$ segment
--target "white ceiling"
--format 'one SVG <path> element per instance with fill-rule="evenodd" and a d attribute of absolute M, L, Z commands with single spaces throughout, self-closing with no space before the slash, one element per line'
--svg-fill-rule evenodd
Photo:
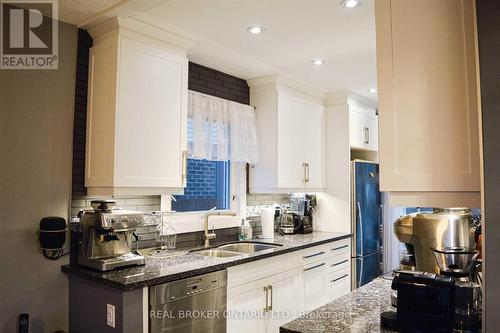
<path fill-rule="evenodd" d="M 275 74 L 281 74 L 326 92 L 351 90 L 376 101 L 376 95 L 367 91 L 376 86 L 376 63 L 374 9 L 374 0 L 362 0 L 362 4 L 359 8 L 348 9 L 339 4 L 339 0 L 171 0 L 136 15 L 135 18 L 158 26 L 198 42 L 198 45 L 188 51 L 188 55 L 191 61 L 246 79 Z M 259 35 L 250 35 L 245 28 L 255 24 L 264 26 L 266 31 Z M 315 58 L 325 59 L 325 64 L 317 67 L 310 62 Z"/>

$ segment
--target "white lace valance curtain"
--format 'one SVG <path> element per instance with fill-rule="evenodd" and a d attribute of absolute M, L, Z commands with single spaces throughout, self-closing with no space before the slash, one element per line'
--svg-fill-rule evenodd
<path fill-rule="evenodd" d="M 253 107 L 204 94 L 192 91 L 189 91 L 188 120 L 188 155 L 190 158 L 214 160 L 227 160 L 239 162 L 255 163 L 258 162 L 260 154 L 259 147 L 259 141 L 256 126 L 255 113 Z"/>

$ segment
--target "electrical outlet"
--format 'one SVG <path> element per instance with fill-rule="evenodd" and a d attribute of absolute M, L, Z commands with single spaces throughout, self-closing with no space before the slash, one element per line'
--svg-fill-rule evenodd
<path fill-rule="evenodd" d="M 110 304 L 107 304 L 107 313 L 106 317 L 107 325 L 111 327 L 115 328 L 115 306 Z"/>

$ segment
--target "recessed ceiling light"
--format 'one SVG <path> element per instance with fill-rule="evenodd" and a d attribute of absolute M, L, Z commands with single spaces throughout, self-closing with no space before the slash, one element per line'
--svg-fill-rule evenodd
<path fill-rule="evenodd" d="M 247 32 L 251 33 L 252 34 L 259 34 L 265 31 L 264 27 L 256 25 L 252 25 L 247 28 Z"/>
<path fill-rule="evenodd" d="M 353 8 L 357 7 L 361 5 L 361 1 L 359 0 L 343 0 L 340 2 L 344 7 L 349 8 Z"/>
<path fill-rule="evenodd" d="M 317 58 L 317 59 L 312 60 L 312 63 L 316 65 L 320 65 L 324 64 L 324 60 L 322 59 Z"/>
<path fill-rule="evenodd" d="M 375 88 L 370 88 L 369 91 L 371 93 L 376 93 L 377 91 L 377 89 Z"/>

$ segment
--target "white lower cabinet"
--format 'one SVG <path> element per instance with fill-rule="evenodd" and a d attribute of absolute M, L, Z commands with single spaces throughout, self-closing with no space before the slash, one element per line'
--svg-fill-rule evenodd
<path fill-rule="evenodd" d="M 345 294 L 350 292 L 350 276 L 349 239 L 344 239 L 295 252 L 228 268 L 227 319 L 227 333 L 254 332 L 279 333 L 279 327 L 297 317 L 301 314 L 315 309 Z"/>
<path fill-rule="evenodd" d="M 265 280 L 263 279 L 240 286 L 228 289 L 227 296 L 227 312 L 228 316 L 227 321 L 227 332 L 253 333 L 258 332 L 264 332 L 266 329 L 264 320 L 262 319 L 265 313 L 266 295 L 264 291 L 266 284 Z"/>
<path fill-rule="evenodd" d="M 315 309 L 326 303 L 325 291 L 327 286 L 326 263 L 325 261 L 320 261 L 299 268 L 299 291 L 301 291 L 299 295 L 301 301 L 303 311 L 310 311 Z"/>
<path fill-rule="evenodd" d="M 250 333 L 261 332 L 279 332 L 279 327 L 297 316 L 298 306 L 296 294 L 297 286 L 297 277 L 296 270 L 294 269 L 289 271 L 277 274 L 273 276 L 228 289 L 227 301 L 228 317 L 227 324 L 228 332 L 246 332 Z"/>

